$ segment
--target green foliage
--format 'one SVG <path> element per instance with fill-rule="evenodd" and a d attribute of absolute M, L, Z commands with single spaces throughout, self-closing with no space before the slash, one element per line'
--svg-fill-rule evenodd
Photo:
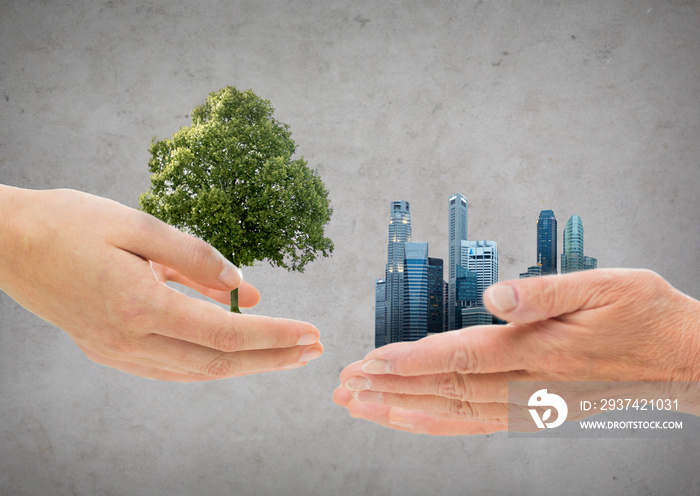
<path fill-rule="evenodd" d="M 204 104 L 195 108 L 191 115 L 193 125 L 180 129 L 171 139 L 159 140 L 153 139 L 150 148 L 151 188 L 139 198 L 141 209 L 171 225 L 207 241 L 239 267 L 252 265 L 256 261 L 268 260 L 272 265 L 302 272 L 305 265 L 320 255 L 329 256 L 333 249 L 333 242 L 324 236 L 324 228 L 330 219 L 332 212 L 325 187 L 317 172 L 309 168 L 303 157 L 292 160 L 296 147 L 287 125 L 275 120 L 270 102 L 259 98 L 250 89 L 242 93 L 231 86 L 209 95 Z"/>

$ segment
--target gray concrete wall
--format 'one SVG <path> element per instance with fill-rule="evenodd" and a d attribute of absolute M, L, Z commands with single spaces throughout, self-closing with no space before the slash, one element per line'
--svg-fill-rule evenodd
<path fill-rule="evenodd" d="M 148 187 L 147 150 L 151 137 L 168 137 L 188 122 L 188 113 L 210 92 L 228 85 L 251 89 L 274 103 L 278 120 L 289 123 L 300 152 L 325 180 L 336 212 L 328 231 L 337 245 L 334 257 L 314 264 L 301 276 L 263 266 L 248 269 L 245 276 L 263 290 L 259 313 L 309 320 L 320 328 L 327 352 L 305 369 L 198 385 L 155 383 L 91 364 L 65 335 L 0 294 L 0 493 L 5 494 L 407 495 L 502 494 L 698 494 L 698 440 L 530 440 L 505 437 L 431 438 L 395 432 L 350 417 L 330 401 L 341 367 L 361 357 L 373 347 L 373 278 L 383 275 L 389 202 L 401 198 L 412 202 L 414 240 L 430 242 L 430 255 L 447 258 L 447 197 L 457 190 L 470 198 L 469 237 L 499 241 L 501 279 L 511 278 L 535 263 L 535 226 L 540 209 L 554 209 L 561 230 L 572 213 L 583 217 L 587 254 L 598 258 L 600 267 L 646 267 L 657 271 L 682 290 L 700 298 L 700 166 L 700 3 L 692 0 L 533 0 L 444 2 L 292 1 L 52 1 L 2 0 L 0 10 L 0 182 L 27 188 L 72 187 L 136 206 L 138 195 Z"/>

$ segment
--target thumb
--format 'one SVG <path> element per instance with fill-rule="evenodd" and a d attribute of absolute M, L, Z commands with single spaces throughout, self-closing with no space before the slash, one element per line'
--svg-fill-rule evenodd
<path fill-rule="evenodd" d="M 491 313 L 507 321 L 519 323 L 529 323 L 548 319 L 608 303 L 611 288 L 619 286 L 617 281 L 624 271 L 608 270 L 590 270 L 568 274 L 506 281 L 490 286 L 484 293 L 484 303 Z"/>
<path fill-rule="evenodd" d="M 230 262 L 216 249 L 204 241 L 181 232 L 148 214 L 133 210 L 131 214 L 137 217 L 128 222 L 129 232 L 117 237 L 114 243 L 118 247 L 152 261 L 171 268 L 192 281 L 208 288 L 223 290 L 233 290 L 242 283 L 242 274 L 235 265 Z"/>

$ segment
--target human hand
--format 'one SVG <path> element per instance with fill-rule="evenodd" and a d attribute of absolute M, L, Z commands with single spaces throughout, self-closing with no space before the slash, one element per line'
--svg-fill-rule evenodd
<path fill-rule="evenodd" d="M 0 186 L 0 207 L 3 212 L 0 246 L 0 288 L 24 307 L 67 332 L 89 358 L 97 362 L 137 375 L 156 379 L 187 382 L 209 380 L 300 366 L 323 353 L 318 330 L 309 323 L 251 315 L 233 314 L 210 302 L 190 297 L 166 285 L 166 280 L 181 283 L 223 303 L 229 303 L 230 291 L 239 286 L 239 303 L 243 308 L 255 305 L 261 296 L 253 286 L 242 281 L 239 271 L 207 243 L 180 232 L 149 215 L 109 200 L 70 190 L 34 191 Z"/>
<path fill-rule="evenodd" d="M 558 276 L 506 281 L 488 288 L 484 297 L 487 308 L 495 315 L 512 323 L 504 326 L 479 326 L 431 336 L 416 342 L 395 343 L 372 351 L 361 361 L 348 366 L 341 374 L 341 386 L 334 392 L 334 402 L 349 409 L 352 415 L 398 429 L 440 435 L 475 434 L 507 429 L 509 418 L 508 381 L 687 381 L 700 380 L 700 303 L 678 292 L 659 276 L 649 271 L 619 269 L 587 271 Z M 696 382 L 685 391 L 685 412 L 700 414 L 700 398 Z M 521 403 L 523 415 L 526 403 Z"/>

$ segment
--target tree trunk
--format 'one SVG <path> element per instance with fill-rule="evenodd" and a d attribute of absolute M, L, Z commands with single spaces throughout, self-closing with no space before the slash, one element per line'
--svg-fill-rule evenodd
<path fill-rule="evenodd" d="M 230 312 L 237 313 L 241 314 L 238 304 L 238 288 L 237 288 L 231 291 L 231 297 Z"/>

